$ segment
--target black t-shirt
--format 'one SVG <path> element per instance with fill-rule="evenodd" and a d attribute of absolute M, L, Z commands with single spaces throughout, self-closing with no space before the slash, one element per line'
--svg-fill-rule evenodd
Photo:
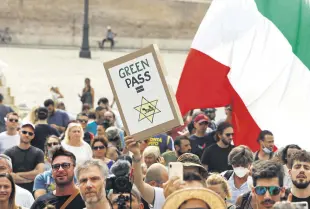
<path fill-rule="evenodd" d="M 199 137 L 195 135 L 191 135 L 190 138 L 191 146 L 193 155 L 194 154 L 195 154 L 201 158 L 203 151 L 208 147 L 215 143 L 217 143 L 216 142 L 213 137 L 215 132 L 211 132 L 211 133 L 204 135 L 206 136 L 200 137 Z"/>
<path fill-rule="evenodd" d="M 37 199 L 36 200 L 31 207 L 31 209 L 44 209 L 44 207 L 48 204 L 50 204 L 56 207 L 56 209 L 59 209 L 65 202 L 70 196 L 71 195 L 63 196 L 56 196 L 52 193 L 48 193 L 41 196 Z M 80 195 L 77 195 L 66 208 L 67 209 L 82 209 L 86 207 L 84 202 Z"/>
<path fill-rule="evenodd" d="M 310 196 L 306 198 L 299 198 L 293 195 L 292 196 L 292 202 L 307 202 L 308 204 L 308 209 L 310 206 Z"/>
<path fill-rule="evenodd" d="M 3 153 L 10 157 L 12 161 L 13 171 L 15 173 L 22 172 L 26 172 L 34 170 L 36 166 L 40 163 L 44 163 L 44 153 L 39 149 L 35 147 L 31 146 L 30 147 L 29 149 L 25 150 L 22 149 L 17 146 L 15 146 L 7 150 Z M 16 184 L 19 186 L 31 192 L 32 192 L 33 188 L 33 182 L 29 183 L 21 184 Z"/>
<path fill-rule="evenodd" d="M 58 131 L 54 128 L 47 124 L 37 124 L 35 128 L 35 136 L 33 140 L 31 141 L 31 145 L 40 149 L 44 152 L 44 145 L 46 141 L 47 136 L 54 135 L 59 137 L 60 135 Z"/>
<path fill-rule="evenodd" d="M 206 149 L 205 149 L 201 159 L 202 164 L 207 165 L 208 165 L 208 171 L 211 172 L 216 172 L 220 173 L 227 170 L 232 170 L 232 166 L 228 165 L 228 156 L 230 152 L 234 147 L 235 146 L 231 145 L 227 148 L 222 148 L 217 145 L 219 144 L 214 144 L 212 145 Z"/>

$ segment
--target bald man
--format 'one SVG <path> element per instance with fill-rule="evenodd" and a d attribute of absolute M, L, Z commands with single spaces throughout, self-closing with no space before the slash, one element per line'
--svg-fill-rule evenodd
<path fill-rule="evenodd" d="M 168 175 L 167 168 L 163 165 L 159 163 L 154 163 L 156 164 L 152 164 L 148 169 L 146 173 L 145 182 L 154 187 L 158 187 L 163 188 L 163 183 L 165 183 L 168 179 Z"/>

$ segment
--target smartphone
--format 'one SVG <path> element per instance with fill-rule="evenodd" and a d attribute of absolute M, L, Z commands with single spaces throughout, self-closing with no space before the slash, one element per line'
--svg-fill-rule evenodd
<path fill-rule="evenodd" d="M 168 171 L 169 179 L 170 179 L 174 176 L 179 177 L 182 182 L 183 180 L 183 164 L 180 162 L 170 162 L 168 165 Z"/>
<path fill-rule="evenodd" d="M 308 209 L 308 202 L 304 202 L 306 201 L 302 202 L 292 202 L 291 204 L 295 206 L 296 209 Z"/>

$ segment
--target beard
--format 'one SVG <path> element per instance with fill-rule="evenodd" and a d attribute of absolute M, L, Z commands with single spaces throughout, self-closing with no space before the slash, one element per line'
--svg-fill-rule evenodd
<path fill-rule="evenodd" d="M 101 200 L 106 196 L 105 193 L 105 188 L 103 187 L 101 187 L 99 191 L 99 193 L 94 192 L 95 195 L 90 197 L 86 197 L 86 193 L 85 196 L 84 198 L 83 196 L 83 200 L 88 204 L 93 204 L 97 203 Z"/>
<path fill-rule="evenodd" d="M 291 182 L 293 183 L 293 184 L 296 188 L 300 189 L 304 189 L 308 187 L 310 183 L 310 181 L 300 182 L 299 182 L 295 180 Z"/>
<path fill-rule="evenodd" d="M 73 180 L 74 176 L 72 175 L 73 176 L 68 176 L 66 181 L 62 181 L 57 179 L 57 177 L 54 179 L 56 184 L 56 185 L 61 186 L 65 186 L 71 184 Z"/>
<path fill-rule="evenodd" d="M 185 153 L 191 153 L 191 150 L 187 150 L 189 151 L 181 152 L 182 151 L 177 151 L 178 155 L 179 156 L 180 156 Z"/>
<path fill-rule="evenodd" d="M 230 142 L 228 141 L 225 140 L 227 139 L 221 139 L 224 145 L 226 145 L 226 146 L 230 144 Z"/>

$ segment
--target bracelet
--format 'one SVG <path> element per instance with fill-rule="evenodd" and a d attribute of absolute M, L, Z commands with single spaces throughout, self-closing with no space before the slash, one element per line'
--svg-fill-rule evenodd
<path fill-rule="evenodd" d="M 133 155 L 132 157 L 132 161 L 136 163 L 137 163 L 141 162 L 141 158 L 142 160 L 141 155 L 137 160 Z"/>

